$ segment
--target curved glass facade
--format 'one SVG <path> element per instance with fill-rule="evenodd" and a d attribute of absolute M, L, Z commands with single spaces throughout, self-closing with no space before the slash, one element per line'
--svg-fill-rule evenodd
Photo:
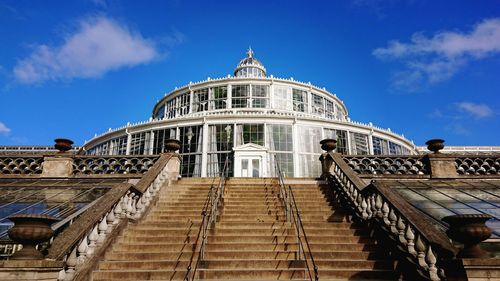
<path fill-rule="evenodd" d="M 278 161 L 287 177 L 316 177 L 320 175 L 320 163 L 318 159 L 321 153 L 319 141 L 325 138 L 334 138 L 338 140 L 337 152 L 345 154 L 373 154 L 384 155 L 413 154 L 417 153 L 415 146 L 403 137 L 369 124 L 362 124 L 350 121 L 346 107 L 336 96 L 311 84 L 265 76 L 265 72 L 259 75 L 230 77 L 193 83 L 169 93 L 155 105 L 150 121 L 125 127 L 94 138 L 84 146 L 88 154 L 156 154 L 165 152 L 164 144 L 166 139 L 175 138 L 181 140 L 182 176 L 217 176 L 228 156 L 230 161 L 230 174 L 236 176 L 246 176 L 245 171 L 237 170 L 252 163 L 258 163 L 262 170 L 258 176 L 274 176 L 274 161 Z M 247 57 L 238 66 L 235 73 L 250 65 L 256 69 L 265 70 L 261 63 L 252 57 Z"/>

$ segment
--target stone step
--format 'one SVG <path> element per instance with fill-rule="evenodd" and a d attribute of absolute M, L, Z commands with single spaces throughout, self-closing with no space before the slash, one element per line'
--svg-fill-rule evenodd
<path fill-rule="evenodd" d="M 284 269 L 301 268 L 295 259 L 252 259 L 230 260 L 226 260 L 206 259 L 204 267 L 210 269 L 260 268 L 261 269 Z M 137 261 L 110 261 L 102 262 L 99 266 L 99 270 L 128 270 L 132 269 L 137 270 L 172 270 L 177 269 L 184 270 L 191 263 L 187 260 L 159 260 Z M 320 270 L 329 269 L 382 269 L 391 270 L 394 265 L 389 261 L 345 260 L 337 260 L 335 261 L 325 260 L 314 261 Z"/>
<path fill-rule="evenodd" d="M 228 235 L 221 233 L 217 233 L 217 235 L 208 235 L 208 243 L 275 243 L 295 243 L 297 238 L 296 239 L 295 231 L 289 231 L 280 234 L 270 235 L 266 234 L 260 235 Z M 197 238 L 198 230 L 194 230 L 189 233 L 187 232 L 180 234 L 173 234 L 163 237 L 142 237 L 127 235 L 129 236 L 122 236 L 121 243 L 134 244 L 172 242 L 182 242 L 193 243 Z M 356 236 L 340 236 L 314 235 L 308 234 L 308 241 L 311 243 L 327 243 L 332 242 L 355 243 L 369 243 L 372 239 L 366 236 L 362 237 Z"/>
<path fill-rule="evenodd" d="M 279 244 L 267 243 L 208 243 L 206 246 L 206 251 L 253 251 L 257 250 L 264 251 L 296 251 L 299 246 L 295 243 L 283 243 Z M 119 243 L 114 246 L 114 251 L 131 252 L 149 252 L 174 251 L 180 251 L 188 248 L 192 250 L 192 244 L 195 241 L 191 241 L 191 243 L 171 243 L 127 244 Z M 378 249 L 378 245 L 355 243 L 334 243 L 330 244 L 322 243 L 310 243 L 311 250 L 316 251 L 344 251 L 348 250 L 355 251 L 372 251 Z"/>
<path fill-rule="evenodd" d="M 187 249 L 183 251 L 142 253 L 132 252 L 120 252 L 114 251 L 106 253 L 106 260 L 111 261 L 125 261 L 160 260 L 189 260 L 193 254 L 192 249 Z M 365 252 L 339 251 L 314 251 L 313 249 L 312 253 L 315 260 L 326 260 L 330 261 L 341 260 L 368 260 L 381 259 L 385 258 L 385 254 L 380 252 Z M 297 259 L 296 252 L 292 251 L 252 251 L 250 256 L 254 259 Z M 249 257 L 249 251 L 211 251 L 205 253 L 206 259 L 228 260 L 241 259 L 245 259 Z M 197 250 L 194 254 L 196 258 L 198 254 Z"/>

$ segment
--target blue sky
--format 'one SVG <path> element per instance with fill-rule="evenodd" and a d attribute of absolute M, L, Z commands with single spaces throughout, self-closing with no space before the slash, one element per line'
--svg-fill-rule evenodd
<path fill-rule="evenodd" d="M 323 87 L 338 95 L 345 103 L 353 120 L 368 122 L 403 134 L 420 146 L 429 138 L 444 138 L 449 145 L 500 145 L 500 0 L 472 1 L 399 1 L 395 0 L 309 1 L 134 1 L 103 0 L 46 1 L 0 0 L 0 141 L 2 145 L 52 144 L 55 137 L 71 138 L 79 145 L 98 133 L 132 122 L 147 120 L 157 99 L 178 86 L 212 77 L 221 77 L 230 74 L 249 46 L 274 77 L 289 77 Z"/>

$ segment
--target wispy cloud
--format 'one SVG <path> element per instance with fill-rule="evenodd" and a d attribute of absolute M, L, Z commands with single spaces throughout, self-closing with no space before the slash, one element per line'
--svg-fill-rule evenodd
<path fill-rule="evenodd" d="M 472 134 L 471 133 L 471 131 L 463 125 L 460 123 L 453 123 L 446 126 L 445 125 L 445 130 L 453 134 L 458 135 L 464 135 L 464 136 Z"/>
<path fill-rule="evenodd" d="M 58 80 L 65 79 L 99 77 L 112 70 L 144 64 L 161 57 L 157 44 L 154 40 L 144 38 L 139 32 L 132 30 L 122 23 L 103 16 L 87 18 L 79 22 L 78 27 L 72 34 L 68 34 L 60 46 L 37 45 L 30 55 L 17 63 L 13 70 L 14 76 L 18 82 L 30 84 L 48 80 Z"/>
<path fill-rule="evenodd" d="M 373 55 L 382 60 L 400 60 L 404 65 L 404 70 L 396 72 L 393 78 L 393 86 L 397 89 L 410 91 L 419 90 L 422 85 L 436 83 L 449 79 L 472 60 L 477 60 L 492 56 L 500 53 L 500 18 L 494 18 L 485 20 L 475 25 L 469 33 L 457 31 L 441 31 L 436 33 L 431 37 L 427 37 L 421 33 L 414 33 L 409 43 L 403 43 L 397 40 L 389 41 L 387 47 L 378 48 L 373 51 Z"/>
<path fill-rule="evenodd" d="M 494 113 L 492 109 L 487 105 L 483 104 L 479 104 L 470 102 L 458 102 L 460 103 L 455 103 L 455 105 L 460 112 L 463 112 L 468 114 L 474 118 L 479 119 L 489 117 L 493 115 Z"/>
<path fill-rule="evenodd" d="M 0 122 L 0 134 L 6 135 L 10 133 L 11 129 L 7 127 L 4 123 Z"/>

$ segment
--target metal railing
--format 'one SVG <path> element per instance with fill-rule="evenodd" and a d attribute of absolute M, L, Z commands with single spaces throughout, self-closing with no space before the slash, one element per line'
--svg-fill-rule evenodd
<path fill-rule="evenodd" d="M 229 158 L 226 156 L 223 168 L 221 172 L 218 185 L 214 188 L 215 177 L 213 180 L 209 191 L 201 214 L 202 216 L 202 220 L 200 224 L 196 240 L 193 246 L 193 249 L 189 264 L 184 279 L 185 281 L 194 280 L 196 276 L 196 273 L 201 261 L 205 260 L 205 250 L 208 238 L 208 231 L 211 226 L 213 227 L 217 221 L 218 209 L 220 204 L 223 204 L 225 192 L 225 182 L 228 174 Z M 199 244 L 200 244 L 198 255 L 196 261 L 194 261 L 194 257 Z M 201 238 L 201 244 L 199 243 Z"/>
<path fill-rule="evenodd" d="M 304 260 L 306 267 L 309 280 L 319 280 L 319 275 L 318 268 L 315 262 L 307 236 L 301 219 L 300 212 L 295 199 L 291 185 L 285 188 L 284 177 L 277 159 L 274 154 L 275 165 L 278 181 L 279 197 L 284 209 L 286 221 L 289 222 L 293 221 L 296 231 L 298 245 L 297 252 L 297 260 Z M 307 253 L 304 251 L 307 250 Z"/>

